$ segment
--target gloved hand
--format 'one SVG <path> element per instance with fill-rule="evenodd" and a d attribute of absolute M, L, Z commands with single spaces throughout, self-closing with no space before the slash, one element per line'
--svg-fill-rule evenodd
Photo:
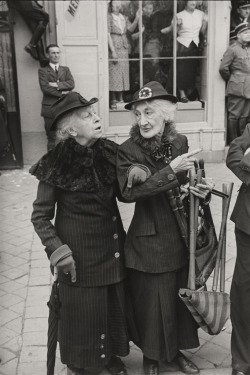
<path fill-rule="evenodd" d="M 127 188 L 131 188 L 135 185 L 138 184 L 143 183 L 147 180 L 148 176 L 147 167 L 142 167 L 135 165 L 130 168 L 128 172 L 128 177 Z"/>
<path fill-rule="evenodd" d="M 60 259 L 56 265 L 58 272 L 59 273 L 63 272 L 65 274 L 71 274 L 71 280 L 72 282 L 76 282 L 76 275 L 75 262 L 72 256 L 70 255 L 65 258 L 61 260 Z"/>

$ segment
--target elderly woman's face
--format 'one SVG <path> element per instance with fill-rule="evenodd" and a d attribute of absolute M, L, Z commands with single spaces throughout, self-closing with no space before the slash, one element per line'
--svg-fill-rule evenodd
<path fill-rule="evenodd" d="M 150 101 L 149 103 L 143 102 L 137 104 L 134 110 L 134 113 L 136 117 L 138 125 L 139 125 L 142 137 L 149 139 L 153 137 L 159 135 L 160 137 L 163 133 L 165 125 L 165 122 L 163 117 L 161 113 L 151 106 L 150 105 Z"/>
<path fill-rule="evenodd" d="M 75 120 L 74 124 L 74 128 L 77 134 L 78 139 L 81 139 L 82 143 L 83 144 L 87 145 L 92 143 L 92 141 L 97 139 L 101 137 L 102 135 L 102 129 L 100 121 L 100 119 L 92 106 L 88 106 L 88 107 L 83 108 L 81 113 Z"/>

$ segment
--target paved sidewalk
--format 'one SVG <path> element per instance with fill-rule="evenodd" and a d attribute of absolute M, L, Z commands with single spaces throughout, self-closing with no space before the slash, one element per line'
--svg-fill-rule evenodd
<path fill-rule="evenodd" d="M 48 260 L 39 239 L 35 233 L 30 222 L 32 207 L 36 194 L 37 180 L 29 175 L 28 168 L 22 170 L 2 171 L 0 178 L 0 314 L 0 357 L 1 361 L 0 370 L 0 375 L 46 375 L 46 341 L 48 309 L 46 303 L 49 299 L 51 279 Z M 230 337 L 231 329 L 230 321 L 228 321 L 225 330 L 217 336 L 210 336 L 199 330 L 201 347 L 185 352 L 200 367 L 202 375 L 219 374 L 231 375 Z M 221 191 L 222 183 L 235 182 L 234 191 L 230 211 L 231 212 L 240 183 L 228 169 L 222 164 L 206 164 L 206 173 L 215 179 L 217 189 Z M 233 224 L 228 220 L 227 235 L 226 292 L 229 292 L 235 260 L 235 245 Z M 136 374 L 143 374 L 141 352 L 136 346 L 132 345 L 130 354 L 125 360 L 129 375 Z M 221 199 L 214 196 L 211 205 L 217 232 L 219 231 L 221 217 Z M 120 208 L 125 227 L 128 228 L 133 212 L 133 205 L 120 204 Z M 65 366 L 61 364 L 58 353 L 55 374 L 66 375 Z M 166 367 L 162 366 L 161 370 L 166 373 Z M 182 374 L 177 371 L 171 374 Z M 108 375 L 105 371 L 101 375 Z"/>

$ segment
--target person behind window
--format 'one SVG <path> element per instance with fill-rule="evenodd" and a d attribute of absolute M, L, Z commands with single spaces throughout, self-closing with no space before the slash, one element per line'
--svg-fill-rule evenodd
<path fill-rule="evenodd" d="M 187 287 L 188 269 L 188 252 L 181 237 L 179 228 L 165 192 L 186 183 L 186 171 L 193 168 L 194 162 L 193 153 L 188 153 L 188 142 L 186 136 L 180 134 L 176 131 L 174 120 L 177 98 L 167 93 L 160 83 L 154 81 L 148 83 L 135 93 L 133 100 L 124 107 L 131 110 L 135 117 L 136 123 L 130 131 L 130 138 L 119 147 L 117 161 L 117 174 L 122 197 L 127 202 L 136 202 L 134 214 L 125 243 L 125 263 L 127 268 L 129 291 L 133 305 L 135 317 L 136 329 L 135 333 L 139 338 L 133 337 L 134 331 L 131 327 L 132 340 L 143 351 L 143 366 L 145 375 L 157 375 L 159 371 L 159 361 L 173 362 L 179 366 L 181 371 L 187 374 L 199 374 L 197 366 L 183 355 L 180 349 L 189 349 L 199 346 L 197 331 L 197 326 L 189 311 L 178 296 L 179 287 Z"/>
<path fill-rule="evenodd" d="M 121 1 L 110 1 L 110 12 L 108 15 L 108 34 L 109 56 L 110 61 L 109 64 L 109 79 L 110 101 L 110 106 L 113 110 L 117 109 L 117 103 L 123 103 L 123 92 L 130 90 L 129 73 L 129 63 L 128 59 L 129 55 L 129 43 L 127 37 L 127 31 L 133 32 L 139 20 L 138 13 L 132 25 L 128 20 L 121 12 Z"/>
<path fill-rule="evenodd" d="M 250 300 L 250 152 L 250 124 L 247 124 L 243 134 L 239 137 L 233 140 L 229 148 L 226 161 L 227 166 L 242 182 L 232 214 L 231 219 L 235 224 L 235 233 L 237 249 L 237 254 L 235 267 L 232 282 L 230 294 L 231 304 L 231 311 L 232 333 L 231 342 L 232 364 L 232 375 L 246 375 L 250 373 L 250 357 L 249 353 L 250 343 L 250 316 L 249 312 Z"/>
<path fill-rule="evenodd" d="M 123 280 L 125 276 L 123 249 L 125 234 L 116 201 L 117 187 L 115 164 L 118 144 L 102 138 L 102 129 L 99 117 L 92 106 L 99 100 L 95 97 L 88 101 L 75 91 L 61 98 L 51 106 L 53 120 L 51 126 L 57 133 L 61 141 L 56 147 L 45 155 L 31 168 L 30 173 L 38 178 L 39 183 L 31 220 L 44 246 L 51 265 L 57 269 L 59 282 L 60 314 L 58 338 L 62 363 L 67 364 L 67 375 L 78 375 L 85 374 L 86 369 L 103 368 L 105 365 L 112 375 L 126 375 L 125 366 L 118 356 L 128 356 L 129 348 L 125 314 Z M 55 224 L 51 222 L 55 215 Z"/>
<path fill-rule="evenodd" d="M 232 1 L 232 6 L 230 24 L 230 32 L 234 32 L 236 25 L 237 27 L 240 23 L 247 22 L 250 24 L 250 1 L 248 0 L 238 0 L 236 1 Z M 233 42 L 232 40 L 231 43 Z"/>
<path fill-rule="evenodd" d="M 199 63 L 198 59 L 187 58 L 200 55 L 199 49 L 200 39 L 200 34 L 203 35 L 203 42 L 206 46 L 206 40 L 205 35 L 207 27 L 207 19 L 206 15 L 203 11 L 196 9 L 197 1 L 185 1 L 185 9 L 176 15 L 177 29 L 177 86 L 179 93 L 180 101 L 186 104 L 189 100 L 189 97 L 195 89 L 196 83 L 197 70 Z M 168 84 L 168 89 L 172 88 L 173 82 L 173 66 L 170 70 Z M 173 20 L 171 25 L 161 30 L 162 34 L 167 33 L 173 30 Z M 178 59 L 178 57 L 188 57 L 185 59 Z"/>
<path fill-rule="evenodd" d="M 237 38 L 234 44 L 230 45 L 224 54 L 219 69 L 220 74 L 227 84 L 226 90 L 228 115 L 227 130 L 227 141 L 229 145 L 237 136 L 241 135 L 250 119 L 250 81 L 249 77 L 250 71 L 250 50 L 249 46 L 250 40 L 250 25 L 247 23 L 242 23 L 235 27 L 235 34 Z"/>

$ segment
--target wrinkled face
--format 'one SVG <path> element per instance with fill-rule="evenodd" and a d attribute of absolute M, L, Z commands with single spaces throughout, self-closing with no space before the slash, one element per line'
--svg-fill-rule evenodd
<path fill-rule="evenodd" d="M 241 18 L 248 18 L 250 14 L 250 5 L 249 7 L 239 8 L 238 7 L 237 11 Z"/>
<path fill-rule="evenodd" d="M 189 10 L 193 10 L 197 7 L 196 6 L 197 1 L 187 1 L 186 8 Z"/>
<path fill-rule="evenodd" d="M 55 64 L 59 63 L 60 59 L 60 49 L 57 47 L 51 47 L 48 52 L 48 54 L 49 62 Z"/>
<path fill-rule="evenodd" d="M 143 13 L 146 17 L 150 17 L 152 15 L 153 11 L 153 4 L 146 4 L 144 8 L 143 6 Z"/>
<path fill-rule="evenodd" d="M 73 127 L 77 134 L 77 138 L 81 140 L 81 144 L 88 145 L 92 144 L 95 140 L 100 138 L 102 135 L 102 130 L 101 126 L 100 119 L 96 113 L 92 105 L 82 109 L 80 116 L 76 116 Z"/>
<path fill-rule="evenodd" d="M 249 43 L 250 41 L 250 30 L 248 29 L 246 30 L 241 32 L 237 34 L 237 39 L 240 41 L 238 42 L 245 43 Z"/>
<path fill-rule="evenodd" d="M 143 102 L 141 102 L 135 105 L 134 113 L 136 117 L 137 122 L 140 128 L 140 132 L 142 136 L 143 137 L 149 139 L 155 136 L 161 136 L 163 133 L 165 125 L 165 122 L 163 117 L 161 113 L 151 106 L 150 105 L 150 101 L 149 103 Z"/>

